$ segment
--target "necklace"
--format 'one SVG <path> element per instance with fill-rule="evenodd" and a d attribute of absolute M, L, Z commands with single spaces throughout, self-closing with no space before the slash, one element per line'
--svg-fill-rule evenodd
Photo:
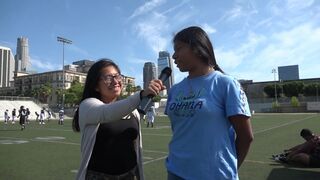
<path fill-rule="evenodd" d="M 202 92 L 204 89 L 204 83 L 207 81 L 203 78 L 207 78 L 204 76 L 207 76 L 215 70 L 210 70 L 210 71 L 201 76 L 199 76 L 192 78 L 188 77 L 186 78 L 188 87 L 188 91 L 190 91 L 186 94 L 187 98 L 186 96 L 187 99 L 194 98 L 197 96 L 198 98 L 202 93 Z M 196 81 L 201 83 L 199 84 L 200 83 L 196 83 L 196 87 L 192 85 L 192 81 Z M 196 79 L 193 78 L 198 78 Z"/>

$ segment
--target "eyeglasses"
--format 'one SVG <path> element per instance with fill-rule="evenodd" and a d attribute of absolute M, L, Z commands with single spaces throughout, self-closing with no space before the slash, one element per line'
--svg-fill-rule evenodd
<path fill-rule="evenodd" d="M 105 83 L 110 84 L 114 79 L 118 81 L 118 82 L 122 82 L 123 78 L 123 75 L 119 74 L 111 75 L 105 74 L 107 75 L 102 75 L 102 79 Z"/>

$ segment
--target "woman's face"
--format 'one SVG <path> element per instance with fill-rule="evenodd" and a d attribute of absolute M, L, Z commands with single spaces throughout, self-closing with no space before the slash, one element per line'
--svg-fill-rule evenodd
<path fill-rule="evenodd" d="M 174 52 L 173 56 L 174 62 L 177 66 L 181 72 L 186 72 L 191 71 L 197 67 L 201 61 L 198 56 L 195 55 L 195 54 L 187 43 L 177 41 L 175 42 L 174 43 Z"/>
<path fill-rule="evenodd" d="M 97 86 L 96 89 L 101 95 L 101 100 L 105 103 L 109 103 L 115 101 L 120 96 L 122 88 L 122 83 L 123 77 L 117 70 L 114 66 L 107 66 L 101 70 L 101 76 Z"/>

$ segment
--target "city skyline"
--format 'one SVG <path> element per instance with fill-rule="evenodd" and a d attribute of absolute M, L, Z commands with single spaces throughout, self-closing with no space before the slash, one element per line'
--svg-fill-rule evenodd
<path fill-rule="evenodd" d="M 0 8 L 2 15 L 0 19 L 2 26 L 0 30 L 0 45 L 11 49 L 15 56 L 17 38 L 22 36 L 28 38 L 31 68 L 38 73 L 62 69 L 62 45 L 55 39 L 59 36 L 72 40 L 73 44 L 65 46 L 65 64 L 84 59 L 95 60 L 106 57 L 112 59 L 119 64 L 123 74 L 136 78 L 135 83 L 143 87 L 143 66 L 145 62 L 153 62 L 157 64 L 158 52 L 167 51 L 173 55 L 172 40 L 174 34 L 183 28 L 193 25 L 199 26 L 206 30 L 214 46 L 217 62 L 225 72 L 239 79 L 247 79 L 256 82 L 273 80 L 272 69 L 281 66 L 299 64 L 300 79 L 320 77 L 320 63 L 318 63 L 320 56 L 320 2 L 312 0 L 273 0 L 266 2 L 258 2 L 249 0 L 209 1 L 201 0 L 197 1 L 185 0 L 179 1 L 157 0 L 117 1 L 113 2 L 99 0 L 91 2 L 71 0 L 53 1 L 46 0 L 42 1 L 28 0 L 29 1 L 4 0 Z M 178 82 L 187 74 L 181 73 L 173 64 L 175 77 L 174 81 Z"/>

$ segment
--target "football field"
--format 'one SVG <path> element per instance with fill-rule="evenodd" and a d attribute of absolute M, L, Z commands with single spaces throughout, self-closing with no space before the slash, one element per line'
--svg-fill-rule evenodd
<path fill-rule="evenodd" d="M 0 128 L 0 180 L 32 180 L 36 179 L 51 180 L 63 180 L 74 179 L 80 162 L 80 133 L 73 132 L 71 126 L 71 120 L 66 120 L 64 126 L 58 125 L 57 120 L 52 120 L 44 125 L 40 125 L 33 121 L 28 125 L 24 131 L 21 131 L 18 123 L 5 125 L 1 119 Z M 255 138 L 248 155 L 239 172 L 240 179 L 247 180 L 313 180 L 320 179 L 320 168 L 309 168 L 290 166 L 276 162 L 271 159 L 271 155 L 279 153 L 283 150 L 304 141 L 299 135 L 301 128 L 308 128 L 320 135 L 320 114 L 255 114 L 252 118 L 253 129 Z M 156 117 L 155 128 L 146 128 L 146 124 L 142 123 L 144 166 L 144 172 L 147 180 L 165 180 L 167 174 L 164 164 L 168 151 L 168 143 L 171 137 L 170 123 L 167 117 Z"/>

